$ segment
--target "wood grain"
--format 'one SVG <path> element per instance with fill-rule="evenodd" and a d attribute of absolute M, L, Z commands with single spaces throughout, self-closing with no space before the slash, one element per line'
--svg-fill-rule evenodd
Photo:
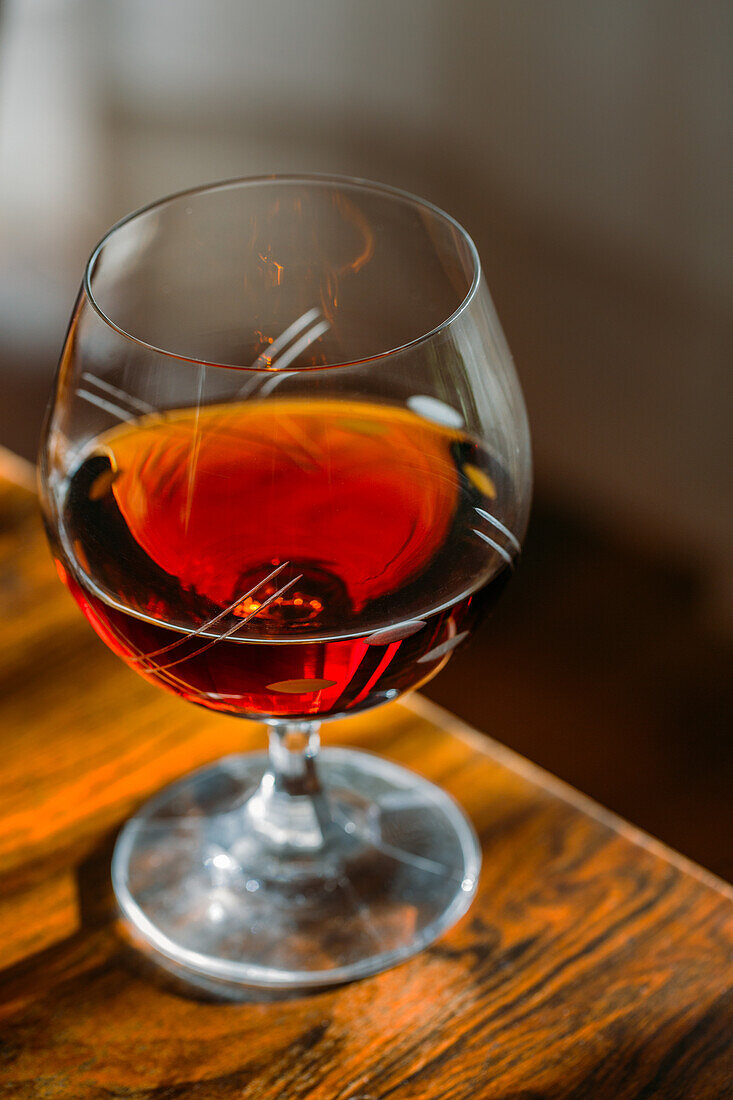
<path fill-rule="evenodd" d="M 135 806 L 162 784 L 222 753 L 262 744 L 262 730 L 188 706 L 138 679 L 97 640 L 53 574 L 32 492 L 8 481 L 0 486 L 0 726 L 2 730 L 0 856 L 0 1097 L 147 1100 L 297 1100 L 437 1100 L 563 1098 L 717 1098 L 733 1095 L 733 890 L 515 755 L 418 698 L 328 727 L 327 741 L 363 745 L 437 780 L 463 804 L 478 829 L 485 855 L 479 895 L 467 917 L 439 943 L 394 971 L 320 995 L 269 1000 L 260 994 L 235 1004 L 184 989 L 149 967 L 126 943 L 115 923 L 109 883 L 109 858 L 116 831 Z"/>

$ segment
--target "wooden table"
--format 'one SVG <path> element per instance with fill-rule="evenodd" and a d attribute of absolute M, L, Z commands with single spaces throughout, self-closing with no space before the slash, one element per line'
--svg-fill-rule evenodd
<path fill-rule="evenodd" d="M 239 747 L 262 745 L 261 730 L 194 708 L 143 682 L 100 644 L 55 577 L 41 530 L 29 469 L 6 455 L 0 459 L 0 725 L 3 751 L 0 760 L 0 951 L 0 1097 L 151 1100 L 291 1100 L 414 1100 L 569 1098 L 733 1097 L 733 890 L 542 771 L 418 697 L 327 728 L 328 740 L 369 747 L 439 782 L 461 802 L 476 825 L 485 853 L 479 895 L 468 915 L 441 942 L 394 970 L 334 991 L 269 1001 L 260 994 L 240 1003 L 218 1002 L 177 987 L 134 955 L 116 928 L 109 879 L 110 852 L 118 827 L 146 796 L 181 773 Z"/>

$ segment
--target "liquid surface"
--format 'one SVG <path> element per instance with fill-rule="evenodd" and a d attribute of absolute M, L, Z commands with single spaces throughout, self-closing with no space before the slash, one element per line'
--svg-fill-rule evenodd
<path fill-rule="evenodd" d="M 511 488 L 502 469 L 472 439 L 399 408 L 355 402 L 276 399 L 169 413 L 124 425 L 101 436 L 63 490 L 60 561 L 67 583 L 100 636 L 141 674 L 202 705 L 252 716 L 317 716 L 362 709 L 403 692 L 431 676 L 466 634 L 502 583 L 516 547 L 511 531 Z"/>

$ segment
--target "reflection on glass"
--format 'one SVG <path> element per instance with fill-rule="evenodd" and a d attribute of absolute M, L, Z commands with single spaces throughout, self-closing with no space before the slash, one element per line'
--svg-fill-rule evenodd
<path fill-rule="evenodd" d="M 480 856 L 473 829 L 450 797 L 412 773 L 376 756 L 331 748 L 318 753 L 320 721 L 375 706 L 419 685 L 439 671 L 495 600 L 513 569 L 527 521 L 530 485 L 529 439 L 521 393 L 469 238 L 450 217 L 412 196 L 372 184 L 316 177 L 240 181 L 173 196 L 123 221 L 102 241 L 89 263 L 62 357 L 42 453 L 45 516 L 59 572 L 100 637 L 140 675 L 201 707 L 268 722 L 270 753 L 233 756 L 185 778 L 141 809 L 121 833 L 113 863 L 114 888 L 126 920 L 156 957 L 194 980 L 288 987 L 324 985 L 375 972 L 423 948 L 464 913 L 476 888 Z"/>

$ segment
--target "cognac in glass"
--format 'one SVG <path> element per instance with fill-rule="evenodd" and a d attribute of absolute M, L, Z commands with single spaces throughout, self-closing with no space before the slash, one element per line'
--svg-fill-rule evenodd
<path fill-rule="evenodd" d="M 113 859 L 113 883 L 121 910 L 137 941 L 167 967 L 193 981 L 288 988 L 317 987 L 365 975 L 394 964 L 431 942 L 466 910 L 476 888 L 481 857 L 473 828 L 450 797 L 413 773 L 370 754 L 319 746 L 319 722 L 390 701 L 435 675 L 485 614 L 511 575 L 526 526 L 530 494 L 530 447 L 521 392 L 469 236 L 445 213 L 411 195 L 371 183 L 328 177 L 274 177 L 213 185 L 157 202 L 113 227 L 90 258 L 60 363 L 41 454 L 44 513 L 59 572 L 99 636 L 142 677 L 202 707 L 268 723 L 270 753 L 236 754 L 180 780 L 144 806 L 122 830 Z"/>

